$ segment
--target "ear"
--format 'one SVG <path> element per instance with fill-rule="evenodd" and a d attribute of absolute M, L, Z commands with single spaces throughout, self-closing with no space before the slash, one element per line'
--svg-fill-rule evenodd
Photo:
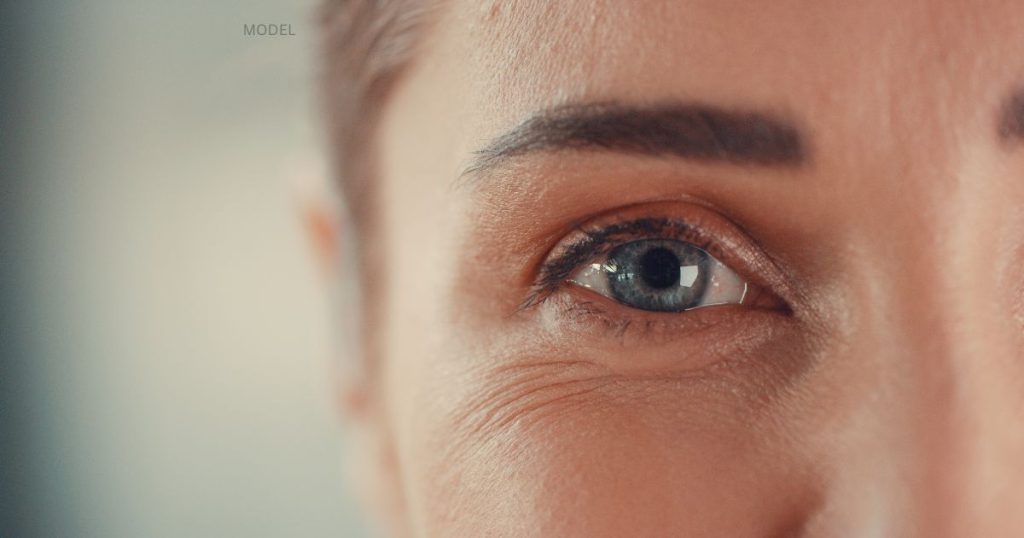
<path fill-rule="evenodd" d="M 366 418 L 368 389 L 364 371 L 359 326 L 359 284 L 356 280 L 356 266 L 354 242 L 341 209 L 340 196 L 324 166 L 309 158 L 300 159 L 291 168 L 295 173 L 292 179 L 293 196 L 301 221 L 302 227 L 325 292 L 330 298 L 333 330 L 337 332 L 335 352 L 340 355 L 333 360 L 337 400 L 344 417 L 358 421 Z"/>
<path fill-rule="evenodd" d="M 362 303 L 355 241 L 338 192 L 323 166 L 314 166 L 308 161 L 290 168 L 299 172 L 293 179 L 293 191 L 302 226 L 326 292 L 331 298 L 338 357 L 333 362 L 338 407 L 350 424 L 347 432 L 349 453 L 346 471 L 363 503 L 392 534 L 398 536 L 406 535 L 403 501 L 393 440 L 382 414 L 380 402 L 371 397 L 372 388 L 367 369 L 359 307 Z"/>

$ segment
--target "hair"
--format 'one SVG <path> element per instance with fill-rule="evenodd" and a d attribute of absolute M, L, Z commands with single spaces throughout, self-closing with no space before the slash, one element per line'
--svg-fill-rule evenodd
<path fill-rule="evenodd" d="M 322 35 L 322 99 L 327 112 L 327 130 L 332 147 L 334 169 L 347 209 L 360 236 L 370 227 L 376 204 L 373 187 L 375 169 L 373 141 L 380 114 L 396 81 L 412 59 L 423 32 L 428 13 L 435 3 L 431 0 L 325 0 L 321 6 L 319 16 Z"/>
<path fill-rule="evenodd" d="M 319 12 L 321 35 L 321 92 L 333 170 L 342 200 L 341 250 L 342 280 L 338 283 L 344 304 L 356 306 L 343 311 L 340 325 L 348 356 L 339 366 L 345 371 L 343 392 L 348 402 L 363 408 L 373 394 L 374 370 L 380 354 L 379 338 L 373 328 L 380 326 L 383 285 L 377 276 L 383 266 L 383 249 L 375 248 L 380 227 L 375 224 L 379 211 L 378 189 L 374 188 L 377 176 L 377 159 L 374 141 L 379 118 L 389 94 L 413 57 L 424 30 L 428 12 L 437 0 L 324 0 Z"/>

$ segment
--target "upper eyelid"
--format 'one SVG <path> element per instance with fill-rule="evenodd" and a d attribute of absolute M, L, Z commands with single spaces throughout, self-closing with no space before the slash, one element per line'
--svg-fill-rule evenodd
<path fill-rule="evenodd" d="M 679 234 L 693 231 L 694 227 L 681 222 L 664 218 L 643 218 L 614 224 L 598 230 L 577 229 L 588 238 L 583 242 L 570 246 L 568 251 L 545 264 L 546 268 L 552 266 L 566 266 L 568 262 L 582 263 L 581 257 L 598 255 L 600 247 L 606 247 L 613 244 L 610 238 L 620 235 L 626 235 L 650 237 L 658 237 L 663 236 L 665 231 L 669 229 Z M 559 271 L 557 276 L 568 277 Z M 566 267 L 567 272 L 573 267 Z"/>

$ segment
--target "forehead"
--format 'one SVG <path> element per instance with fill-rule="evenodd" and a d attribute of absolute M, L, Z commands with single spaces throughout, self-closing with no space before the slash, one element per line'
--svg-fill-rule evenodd
<path fill-rule="evenodd" d="M 929 117 L 937 121 L 990 109 L 1006 94 L 1007 86 L 1024 79 L 1024 62 L 1018 59 L 1024 43 L 1024 2 L 1006 1 L 865 0 L 860 2 L 792 0 L 757 2 L 742 0 L 597 0 L 485 2 L 458 0 L 446 4 L 430 39 L 427 56 L 449 76 L 448 95 L 459 94 L 460 109 L 474 111 L 465 118 L 487 121 L 482 131 L 492 133 L 541 108 L 577 101 L 628 101 L 691 100 L 801 110 L 801 116 L 828 114 L 839 127 L 862 128 L 863 112 L 843 103 L 869 102 L 914 119 Z"/>

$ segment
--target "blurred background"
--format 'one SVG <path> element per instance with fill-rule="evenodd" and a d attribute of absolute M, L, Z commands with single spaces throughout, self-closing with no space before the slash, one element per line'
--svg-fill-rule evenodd
<path fill-rule="evenodd" d="M 0 537 L 360 537 L 368 534 L 345 481 L 343 431 L 332 400 L 330 372 L 334 352 L 328 302 L 301 229 L 295 185 L 323 174 L 324 148 L 315 100 L 316 40 L 312 1 L 65 1 L 4 2 L 0 26 L 3 108 L 0 136 L 2 151 L 2 362 L 0 496 Z M 295 36 L 243 36 L 243 24 L 288 23 Z"/>

